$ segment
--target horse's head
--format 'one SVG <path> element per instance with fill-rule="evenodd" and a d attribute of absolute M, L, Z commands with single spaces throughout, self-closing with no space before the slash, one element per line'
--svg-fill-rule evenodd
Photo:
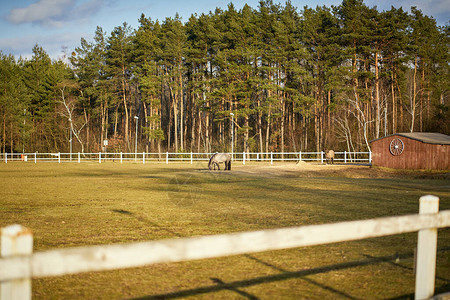
<path fill-rule="evenodd" d="M 209 170 L 213 169 L 212 168 L 214 159 L 217 154 L 217 152 L 213 154 L 210 158 L 208 165 Z"/>

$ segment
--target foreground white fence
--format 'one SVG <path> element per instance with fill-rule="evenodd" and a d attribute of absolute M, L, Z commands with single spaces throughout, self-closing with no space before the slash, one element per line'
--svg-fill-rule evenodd
<path fill-rule="evenodd" d="M 437 228 L 450 227 L 450 210 L 438 212 L 439 198 L 432 196 L 422 196 L 420 200 L 419 214 L 330 224 L 296 227 L 198 237 L 145 242 L 121 245 L 94 246 L 54 250 L 32 253 L 32 233 L 19 225 L 13 225 L 2 229 L 2 244 L 0 264 L 1 299 L 31 299 L 31 278 L 51 276 L 143 266 L 151 264 L 183 261 L 282 249 L 356 240 L 419 231 L 418 236 L 415 295 L 415 299 L 429 299 L 434 293 L 437 241 Z"/>
<path fill-rule="evenodd" d="M 155 161 L 164 162 L 167 164 L 172 161 L 182 161 L 192 163 L 196 161 L 208 161 L 210 157 L 213 153 L 196 153 L 192 152 L 184 153 L 172 153 L 168 152 L 156 153 L 151 153 L 147 152 L 137 153 L 110 152 L 106 153 L 101 152 L 95 153 L 42 153 L 36 152 L 34 153 L 3 153 L 0 158 L 5 163 L 18 161 L 39 163 L 37 162 L 55 162 L 59 163 L 68 162 L 73 162 L 77 163 L 86 162 L 96 162 L 100 163 L 105 162 L 138 162 L 143 163 Z M 244 164 L 249 161 L 268 162 L 273 163 L 279 161 L 297 161 L 316 162 L 325 163 L 325 152 L 273 152 L 267 153 L 245 152 L 233 153 L 233 161 L 240 161 Z M 372 160 L 371 152 L 335 152 L 335 162 L 347 164 L 350 163 L 366 163 L 370 164 Z"/>

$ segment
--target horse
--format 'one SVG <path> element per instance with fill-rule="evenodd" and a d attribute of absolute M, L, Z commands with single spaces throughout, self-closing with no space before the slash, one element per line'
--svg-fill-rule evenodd
<path fill-rule="evenodd" d="M 220 170 L 219 163 L 220 163 L 224 162 L 225 166 L 225 170 L 231 170 L 231 155 L 228 153 L 216 153 L 212 155 L 209 161 L 208 167 L 210 171 L 213 167 L 215 171 L 215 167 L 217 166 L 218 170 Z"/>
<path fill-rule="evenodd" d="M 325 155 L 327 163 L 327 165 L 330 161 L 331 164 L 335 164 L 334 163 L 335 152 L 333 150 L 329 150 L 325 149 Z"/>

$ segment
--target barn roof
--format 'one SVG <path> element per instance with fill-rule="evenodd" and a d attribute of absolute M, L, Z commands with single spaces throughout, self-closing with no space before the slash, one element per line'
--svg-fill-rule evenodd
<path fill-rule="evenodd" d="M 396 133 L 382 138 L 384 138 L 396 135 L 401 136 L 412 139 L 417 140 L 424 143 L 435 144 L 446 145 L 450 145 L 450 136 L 448 135 L 443 134 L 439 133 L 421 132 L 415 132 L 413 133 Z M 372 140 L 371 142 L 382 139 L 381 137 L 380 139 Z"/>

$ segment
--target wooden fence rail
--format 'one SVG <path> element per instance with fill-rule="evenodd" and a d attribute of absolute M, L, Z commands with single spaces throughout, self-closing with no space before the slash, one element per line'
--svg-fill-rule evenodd
<path fill-rule="evenodd" d="M 108 270 L 142 266 L 151 264 L 183 261 L 291 248 L 356 240 L 418 231 L 417 263 L 415 295 L 417 299 L 426 299 L 434 295 L 437 240 L 437 228 L 450 227 L 450 210 L 438 212 L 439 198 L 429 195 L 421 197 L 419 214 L 403 216 L 378 218 L 374 219 L 327 224 L 255 231 L 188 238 L 163 240 L 120 245 L 92 246 L 54 250 L 32 253 L 32 236 L 29 230 L 18 225 L 13 225 L 2 229 L 2 256 L 0 263 L 1 299 L 31 299 L 31 278 L 54 276 L 84 272 Z"/>

